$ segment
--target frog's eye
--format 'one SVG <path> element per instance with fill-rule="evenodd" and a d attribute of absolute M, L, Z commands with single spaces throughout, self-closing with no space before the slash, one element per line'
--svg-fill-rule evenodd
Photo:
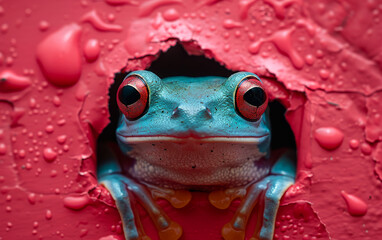
<path fill-rule="evenodd" d="M 251 121 L 257 121 L 265 111 L 267 107 L 268 101 L 267 93 L 265 91 L 262 84 L 258 79 L 253 77 L 249 77 L 241 81 L 238 86 L 236 90 L 235 97 L 235 107 L 237 112 L 245 119 Z"/>
<path fill-rule="evenodd" d="M 142 116 L 146 112 L 148 108 L 149 98 L 149 91 L 147 85 L 139 76 L 133 75 L 125 79 L 120 86 L 117 92 L 117 103 L 121 111 L 125 116 L 129 120 L 134 120 Z"/>

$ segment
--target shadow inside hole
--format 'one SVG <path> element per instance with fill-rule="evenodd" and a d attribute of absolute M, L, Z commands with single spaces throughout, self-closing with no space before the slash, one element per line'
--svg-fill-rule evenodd
<path fill-rule="evenodd" d="M 171 48 L 166 52 L 162 53 L 151 65 L 147 70 L 153 72 L 161 78 L 173 76 L 189 76 L 193 77 L 208 76 L 219 76 L 227 78 L 236 72 L 227 69 L 218 62 L 213 59 L 206 58 L 205 56 L 199 56 L 189 55 L 179 42 L 177 45 Z M 292 131 L 284 116 L 286 109 L 277 101 L 269 102 L 271 125 L 272 129 L 271 148 L 274 149 L 283 148 L 296 149 L 295 139 Z M 98 139 L 98 143 L 108 141 L 116 141 L 115 132 L 118 124 L 119 110 L 116 101 L 116 94 L 119 86 L 128 73 L 119 72 L 115 74 L 115 80 L 109 90 L 109 101 L 110 123 L 102 132 Z"/>
<path fill-rule="evenodd" d="M 296 150 L 296 145 L 295 141 L 294 134 L 285 118 L 285 114 L 286 110 L 284 106 L 280 102 L 276 101 L 273 101 L 269 103 L 270 112 L 269 110 L 271 125 L 271 149 L 287 148 Z"/>
<path fill-rule="evenodd" d="M 226 68 L 214 59 L 210 59 L 204 56 L 189 55 L 180 43 L 178 44 L 171 48 L 166 52 L 162 53 L 157 60 L 153 61 L 151 65 L 147 70 L 153 72 L 158 76 L 162 78 L 173 76 L 187 76 L 191 77 L 212 76 L 219 76 L 227 78 L 236 72 L 230 70 Z"/>

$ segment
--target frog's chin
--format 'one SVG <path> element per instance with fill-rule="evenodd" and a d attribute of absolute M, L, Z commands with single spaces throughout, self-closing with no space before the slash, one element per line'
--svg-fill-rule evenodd
<path fill-rule="evenodd" d="M 210 136 L 206 137 L 190 136 L 171 136 L 161 135 L 139 136 L 125 136 L 117 134 L 119 140 L 127 144 L 151 143 L 160 142 L 183 143 L 230 143 L 256 144 L 259 144 L 265 141 L 269 137 L 269 133 L 261 136 Z"/>

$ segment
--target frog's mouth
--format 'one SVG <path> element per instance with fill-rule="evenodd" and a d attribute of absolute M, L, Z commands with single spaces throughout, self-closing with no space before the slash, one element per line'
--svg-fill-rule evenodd
<path fill-rule="evenodd" d="M 120 141 L 121 141 L 127 144 L 133 144 L 155 142 L 164 142 L 187 143 L 193 142 L 202 143 L 236 143 L 259 144 L 265 141 L 269 136 L 269 134 L 258 136 L 212 136 L 202 137 L 194 135 L 178 136 L 158 135 L 136 136 L 126 136 L 117 134 Z"/>

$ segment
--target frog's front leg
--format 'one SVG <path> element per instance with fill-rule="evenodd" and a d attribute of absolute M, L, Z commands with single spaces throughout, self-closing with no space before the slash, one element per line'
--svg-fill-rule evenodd
<path fill-rule="evenodd" d="M 229 189 L 221 193 L 212 192 L 209 197 L 211 203 L 215 206 L 221 209 L 228 208 L 232 200 L 236 198 L 242 198 L 241 203 L 234 216 L 231 221 L 224 226 L 222 230 L 222 235 L 225 240 L 231 240 L 245 239 L 245 233 L 248 220 L 255 205 L 259 205 L 261 209 L 259 209 L 259 214 L 263 214 L 257 218 L 263 220 L 261 225 L 257 223 L 253 239 L 269 240 L 273 238 L 276 217 L 280 201 L 281 198 L 287 189 L 294 183 L 295 171 L 294 154 L 290 152 L 286 152 L 279 158 L 272 168 L 270 175 L 258 182 L 253 183 L 244 190 L 243 188 Z M 264 196 L 264 205 L 259 204 L 259 199 L 263 198 L 260 196 Z M 264 207 L 263 211 L 260 210 Z"/>
<path fill-rule="evenodd" d="M 145 233 L 137 213 L 136 215 L 132 203 L 132 197 L 136 197 L 148 213 L 156 226 L 160 239 L 169 239 L 174 240 L 179 239 L 182 234 L 182 229 L 176 222 L 172 221 L 156 203 L 153 198 L 163 198 L 177 202 L 180 202 L 179 195 L 175 191 L 156 188 L 152 190 L 152 197 L 149 190 L 145 186 L 122 174 L 122 170 L 116 157 L 109 147 L 102 146 L 102 154 L 98 154 L 99 158 L 99 167 L 98 169 L 99 183 L 106 187 L 115 201 L 116 205 L 121 217 L 125 238 L 128 240 L 146 240 L 150 239 Z M 189 201 L 182 199 L 184 204 L 182 206 L 188 203 Z M 184 194 L 180 194 L 184 198 Z"/>

